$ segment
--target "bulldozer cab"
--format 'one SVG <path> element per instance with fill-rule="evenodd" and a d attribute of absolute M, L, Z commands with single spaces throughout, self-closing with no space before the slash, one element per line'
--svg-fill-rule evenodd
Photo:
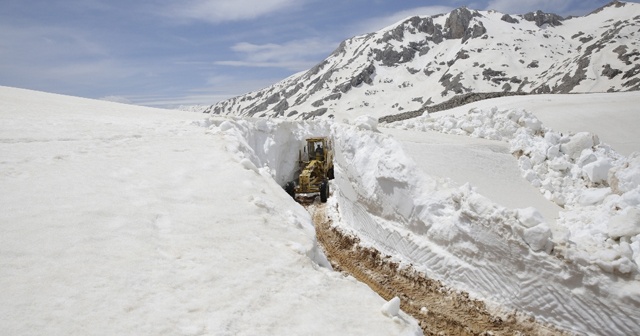
<path fill-rule="evenodd" d="M 311 138 L 306 140 L 307 144 L 307 150 L 309 161 L 314 160 L 322 161 L 326 161 L 326 155 L 328 150 L 327 146 L 327 142 L 326 138 Z"/>

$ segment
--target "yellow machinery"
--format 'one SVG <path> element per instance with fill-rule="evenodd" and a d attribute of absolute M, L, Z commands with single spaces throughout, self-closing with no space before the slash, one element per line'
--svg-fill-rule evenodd
<path fill-rule="evenodd" d="M 290 182 L 285 186 L 285 190 L 295 199 L 298 200 L 310 194 L 314 194 L 319 193 L 321 202 L 326 202 L 329 192 L 329 185 L 328 180 L 333 179 L 334 175 L 333 164 L 333 149 L 331 141 L 325 137 L 306 138 L 306 145 L 304 150 L 299 151 L 299 159 L 298 161 L 300 173 L 296 182 Z"/>

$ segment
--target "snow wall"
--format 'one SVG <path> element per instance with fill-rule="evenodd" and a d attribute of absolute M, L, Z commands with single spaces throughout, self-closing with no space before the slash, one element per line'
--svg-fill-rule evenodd
<path fill-rule="evenodd" d="M 299 153 L 303 148 L 304 139 L 312 135 L 319 136 L 329 136 L 329 125 L 325 123 L 305 124 L 294 122 L 274 122 L 263 119 L 219 118 L 214 117 L 200 122 L 201 126 L 209 128 L 209 132 L 218 133 L 223 133 L 226 143 L 226 148 L 245 169 L 252 170 L 267 178 L 272 178 L 281 186 L 292 180 L 297 169 Z M 305 254 L 314 262 L 320 266 L 330 269 L 332 268 L 322 250 L 318 247 L 312 220 L 310 216 L 300 205 L 297 212 L 288 211 L 289 222 L 303 228 L 311 240 L 311 244 L 307 246 L 297 246 L 301 253 Z M 260 199 L 255 199 L 257 203 L 262 203 Z M 302 219 L 300 214 L 304 214 Z"/>
<path fill-rule="evenodd" d="M 539 319 L 578 333 L 597 334 L 634 334 L 640 324 L 640 295 L 637 283 L 632 276 L 603 272 L 600 268 L 565 259 L 554 253 L 553 237 L 550 229 L 535 209 L 505 209 L 478 194 L 468 185 L 454 189 L 447 188 L 420 172 L 413 161 L 405 155 L 400 144 L 391 137 L 377 132 L 375 119 L 360 118 L 354 125 L 334 124 L 327 122 L 296 122 L 264 120 L 212 119 L 212 124 L 227 135 L 228 147 L 243 163 L 271 176 L 281 185 L 292 179 L 295 172 L 298 152 L 305 138 L 311 136 L 332 136 L 335 147 L 335 169 L 334 192 L 329 201 L 329 211 L 335 225 L 360 237 L 362 243 L 376 248 L 406 265 L 410 264 L 418 270 L 450 287 L 469 292 L 473 297 L 483 300 L 491 306 L 527 312 Z M 319 263 L 323 263 L 323 257 L 316 251 L 308 254 Z"/>

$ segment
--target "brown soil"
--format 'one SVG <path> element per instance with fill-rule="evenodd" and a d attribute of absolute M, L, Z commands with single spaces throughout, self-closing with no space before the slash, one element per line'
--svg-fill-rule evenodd
<path fill-rule="evenodd" d="M 360 246 L 358 238 L 344 233 L 332 225 L 325 215 L 325 204 L 316 204 L 313 214 L 317 237 L 334 269 L 351 275 L 371 288 L 387 301 L 396 296 L 400 298 L 402 310 L 412 316 L 418 321 L 425 335 L 569 335 L 550 326 L 539 323 L 532 318 L 526 318 L 521 315 L 513 314 L 501 317 L 489 313 L 483 302 L 469 298 L 467 293 L 450 290 L 438 281 L 429 278 L 409 267 L 405 269 L 375 249 Z"/>

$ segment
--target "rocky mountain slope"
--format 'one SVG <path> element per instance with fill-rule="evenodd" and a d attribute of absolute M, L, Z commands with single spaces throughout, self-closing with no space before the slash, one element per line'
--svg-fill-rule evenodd
<path fill-rule="evenodd" d="M 203 109 L 212 114 L 303 119 L 322 117 L 349 119 L 364 114 L 378 117 L 414 111 L 420 112 L 452 99 L 474 95 L 547 93 L 584 93 L 640 90 L 640 4 L 615 1 L 585 16 L 565 18 L 540 11 L 523 15 L 510 15 L 492 11 L 479 11 L 463 8 L 438 16 L 415 16 L 376 32 L 346 40 L 327 58 L 308 71 L 299 73 L 269 87 L 221 102 Z"/>

